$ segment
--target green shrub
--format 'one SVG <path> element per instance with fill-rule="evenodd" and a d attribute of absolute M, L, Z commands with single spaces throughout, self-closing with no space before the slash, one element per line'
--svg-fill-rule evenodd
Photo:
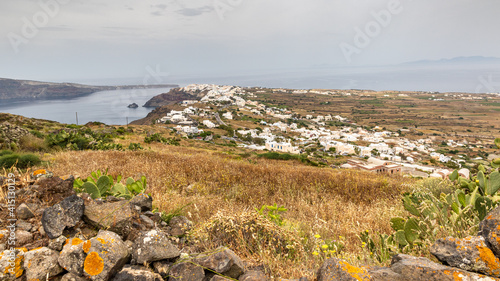
<path fill-rule="evenodd" d="M 260 209 L 256 209 L 257 212 L 261 215 L 268 218 L 271 221 L 275 223 L 280 226 L 284 226 L 283 217 L 282 219 L 281 213 L 283 213 L 287 211 L 287 209 L 283 206 L 278 206 L 275 202 L 274 206 L 272 205 L 263 205 Z"/>
<path fill-rule="evenodd" d="M 146 136 L 144 140 L 145 143 L 149 144 L 153 142 L 157 142 L 171 145 L 178 146 L 180 145 L 180 141 L 179 139 L 171 138 L 164 138 L 161 134 L 157 133 L 156 133 L 149 136 Z"/>
<path fill-rule="evenodd" d="M 73 130 L 68 132 L 64 130 L 59 131 L 58 133 L 51 133 L 46 136 L 46 142 L 49 147 L 54 147 L 67 148 L 73 150 L 84 150 L 88 149 L 95 150 L 122 150 L 123 148 L 121 144 L 117 144 L 113 143 L 114 134 L 103 132 L 99 132 L 93 131 L 89 128 L 82 128 L 79 130 Z"/>
<path fill-rule="evenodd" d="M 35 130 L 31 130 L 30 133 L 38 138 L 44 138 L 44 134 L 39 131 Z"/>
<path fill-rule="evenodd" d="M 15 167 L 19 160 L 19 155 L 17 154 L 15 154 L 11 153 L 13 154 L 8 154 L 1 157 L 0 158 L 0 167 L 7 168 Z"/>
<path fill-rule="evenodd" d="M 21 155 L 12 153 L 8 153 L 0 157 L 0 167 L 7 168 L 15 167 L 19 168 L 24 169 L 41 164 L 41 161 L 38 156 L 31 154 L 27 154 Z"/>
<path fill-rule="evenodd" d="M 135 151 L 140 150 L 144 149 L 143 148 L 140 143 L 130 143 L 128 149 L 131 150 Z"/>
<path fill-rule="evenodd" d="M 12 154 L 13 152 L 9 150 L 1 150 L 0 152 L 0 156 L 9 155 L 7 154 Z"/>
<path fill-rule="evenodd" d="M 35 155 L 31 154 L 23 154 L 25 155 L 21 155 L 19 159 L 18 168 L 20 168 L 24 169 L 32 166 L 36 166 L 41 164 L 41 161 L 39 157 Z"/>
<path fill-rule="evenodd" d="M 259 154 L 258 157 L 266 158 L 267 159 L 282 160 L 286 160 L 299 159 L 299 157 L 297 156 L 286 153 L 280 154 L 282 153 L 272 152 L 266 152 L 268 153 Z"/>
<path fill-rule="evenodd" d="M 161 135 L 162 134 L 156 133 L 149 136 L 146 136 L 144 140 L 145 143 L 149 144 L 153 142 L 166 143 L 167 141 L 168 140 Z"/>

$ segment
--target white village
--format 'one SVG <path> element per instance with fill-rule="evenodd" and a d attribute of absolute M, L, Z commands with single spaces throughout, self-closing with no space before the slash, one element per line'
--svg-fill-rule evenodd
<path fill-rule="evenodd" d="M 391 132 L 377 126 L 368 130 L 339 115 L 320 115 L 310 114 L 299 116 L 291 110 L 269 106 L 251 100 L 254 94 L 241 87 L 233 86 L 221 86 L 205 84 L 193 84 L 180 89 L 188 93 L 207 93 L 199 100 L 185 100 L 180 103 L 184 108 L 183 110 L 174 110 L 155 122 L 173 124 L 177 133 L 186 137 L 193 136 L 200 140 L 211 141 L 213 136 L 198 137 L 206 130 L 227 127 L 230 122 L 237 117 L 246 116 L 254 117 L 271 121 L 261 121 L 256 129 L 235 129 L 232 136 L 223 138 L 235 142 L 239 146 L 258 151 L 267 151 L 294 154 L 309 154 L 309 146 L 319 146 L 323 154 L 342 156 L 350 156 L 346 163 L 332 168 L 368 170 L 377 173 L 401 173 L 409 176 L 445 178 L 452 172 L 453 168 L 446 168 L 441 165 L 432 166 L 419 163 L 423 159 L 430 159 L 432 163 L 441 163 L 458 169 L 461 175 L 468 178 L 469 170 L 459 168 L 467 161 L 460 155 L 455 157 L 437 152 L 436 140 L 431 137 L 414 140 L 407 139 L 400 134 L 408 129 L 401 129 L 397 132 Z M 484 144 L 480 141 L 473 144 L 466 140 L 456 141 L 449 139 L 445 145 L 450 148 L 472 145 L 479 148 Z M 340 94 L 350 96 L 348 92 L 337 93 L 332 91 L 306 90 L 295 90 L 294 93 L 310 93 L 326 95 Z M 337 130 L 326 129 L 326 122 L 334 121 L 347 126 L 336 126 Z M 300 126 L 300 120 L 307 121 L 308 126 Z M 468 100 L 468 95 L 454 96 Z M 273 91 L 288 91 L 285 89 L 273 89 Z M 367 145 L 357 145 L 357 141 Z M 224 110 L 233 107 L 237 110 Z"/>

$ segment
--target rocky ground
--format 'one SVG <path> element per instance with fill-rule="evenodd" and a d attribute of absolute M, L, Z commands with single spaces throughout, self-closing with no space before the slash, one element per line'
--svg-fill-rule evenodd
<path fill-rule="evenodd" d="M 250 267 L 230 249 L 223 247 L 200 253 L 195 246 L 183 238 L 193 225 L 187 218 L 180 216 L 174 217 L 167 223 L 161 219 L 161 213 L 152 212 L 152 198 L 145 194 L 139 194 L 129 201 L 108 196 L 106 200 L 90 198 L 87 194 L 75 194 L 73 187 L 73 177 L 63 178 L 42 174 L 39 178 L 30 180 L 17 179 L 17 185 L 10 185 L 10 191 L 15 189 L 16 209 L 4 204 L 0 208 L 0 222 L 5 228 L 0 231 L 0 280 L 171 280 L 195 281 L 242 280 L 269 280 L 264 269 Z M 328 259 L 317 271 L 317 281 L 334 280 L 500 280 L 500 207 L 491 212 L 481 224 L 479 236 L 460 239 L 448 238 L 439 240 L 431 247 L 431 252 L 442 264 L 435 263 L 425 258 L 415 257 L 400 254 L 393 257 L 391 266 L 386 268 L 355 267 L 342 260 Z M 9 198 L 9 183 L 8 178 L 0 178 L 0 185 Z M 15 224 L 8 219 L 17 218 Z"/>

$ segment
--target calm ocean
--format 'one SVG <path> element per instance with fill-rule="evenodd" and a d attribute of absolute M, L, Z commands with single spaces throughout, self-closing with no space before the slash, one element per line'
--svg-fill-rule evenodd
<path fill-rule="evenodd" d="M 78 113 L 78 124 L 84 124 L 91 121 L 98 121 L 111 125 L 123 125 L 127 123 L 127 117 L 129 123 L 138 119 L 144 118 L 152 109 L 142 107 L 143 104 L 151 98 L 159 94 L 168 92 L 171 88 L 160 88 L 156 89 L 141 89 L 123 90 L 105 91 L 97 92 L 87 96 L 72 99 L 62 100 L 40 100 L 33 102 L 15 102 L 7 103 L 0 100 L 0 112 L 10 113 L 34 118 L 51 120 L 65 123 L 76 124 L 76 113 Z M 127 106 L 132 103 L 136 103 L 140 106 L 135 109 L 128 108 Z"/>

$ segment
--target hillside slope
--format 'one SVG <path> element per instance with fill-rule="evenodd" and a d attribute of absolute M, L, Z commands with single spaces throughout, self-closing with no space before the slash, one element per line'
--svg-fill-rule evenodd
<path fill-rule="evenodd" d="M 163 93 L 152 98 L 144 104 L 144 107 L 158 107 L 166 105 L 171 105 L 180 102 L 184 100 L 199 100 L 199 97 L 182 90 L 182 88 L 173 88 L 175 89 L 171 89 L 168 93 Z"/>

